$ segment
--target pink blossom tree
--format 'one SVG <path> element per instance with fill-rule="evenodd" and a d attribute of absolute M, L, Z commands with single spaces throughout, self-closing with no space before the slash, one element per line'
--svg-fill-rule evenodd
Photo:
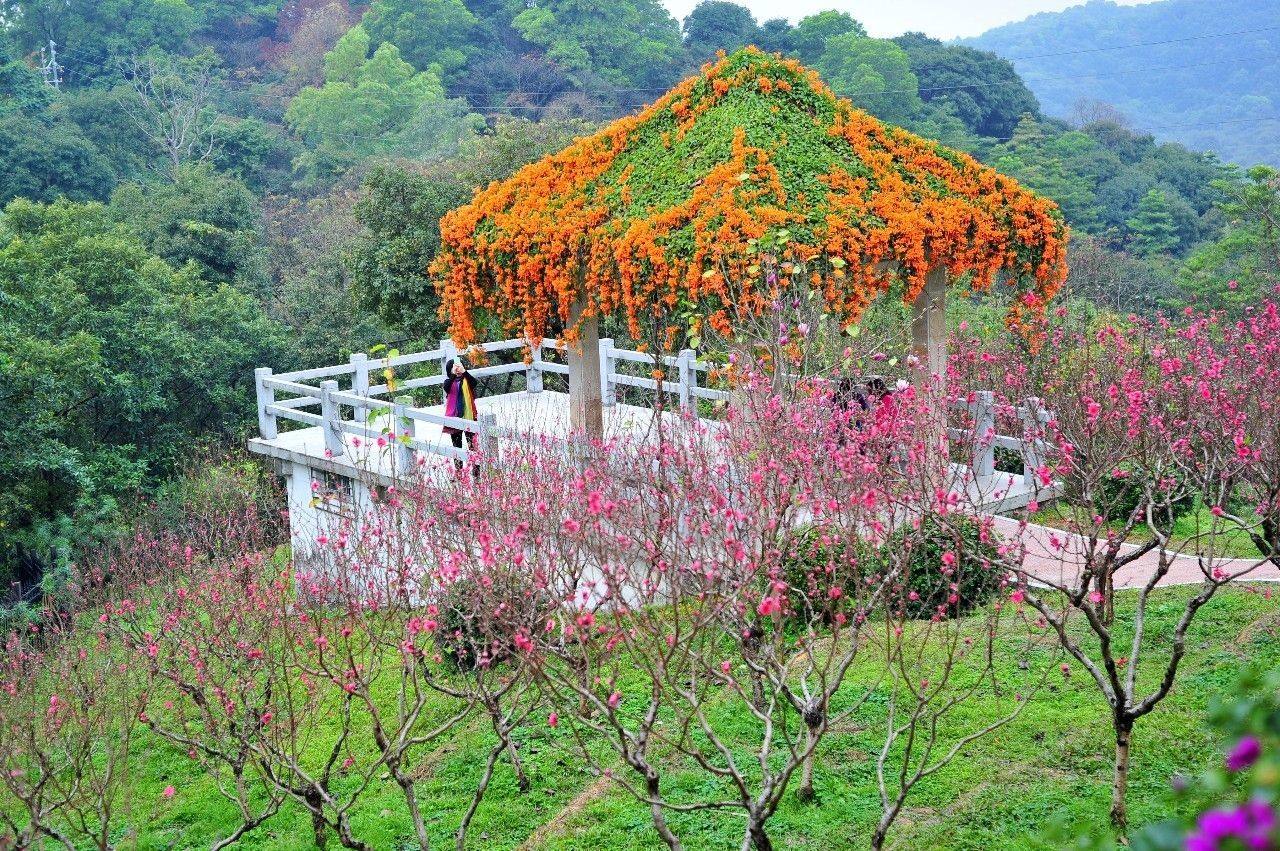
<path fill-rule="evenodd" d="M 129 751 L 142 703 L 139 668 L 104 631 L 78 630 L 72 621 L 51 615 L 44 626 L 8 635 L 0 663 L 0 783 L 13 804 L 0 807 L 0 823 L 6 824 L 15 848 L 40 848 L 48 838 L 68 849 L 88 846 L 103 851 L 114 847 L 113 835 L 129 791 Z"/>
<path fill-rule="evenodd" d="M 446 501 L 445 511 L 467 537 L 440 551 L 455 573 L 483 577 L 510 564 L 528 581 L 524 599 L 550 597 L 555 606 L 516 606 L 545 616 L 492 623 L 491 646 L 511 646 L 533 672 L 551 708 L 546 723 L 567 728 L 575 753 L 647 805 L 656 831 L 668 847 L 682 847 L 668 814 L 706 810 L 736 810 L 745 813 L 744 847 L 772 848 L 767 823 L 797 778 L 802 797 L 814 797 L 814 763 L 824 736 L 863 709 L 886 675 L 855 685 L 847 674 L 865 657 L 875 669 L 919 673 L 911 648 L 929 645 L 929 667 L 945 656 L 935 688 L 900 691 L 897 700 L 905 714 L 937 726 L 984 681 L 946 673 L 961 666 L 984 671 L 971 637 L 991 635 L 995 625 L 950 627 L 954 577 L 939 572 L 943 589 L 935 629 L 910 630 L 912 647 L 903 645 L 904 630 L 878 626 L 900 617 L 894 595 L 907 596 L 903 550 L 878 543 L 921 535 L 925 517 L 959 511 L 942 484 L 945 457 L 928 400 L 909 390 L 857 416 L 831 407 L 829 394 L 814 383 L 788 401 L 773 393 L 768 378 L 753 386 L 742 369 L 737 379 L 752 407 L 748 416 L 730 411 L 725 425 L 670 420 L 643 439 L 618 440 L 584 451 L 560 452 L 544 444 L 513 447 L 474 482 L 458 482 L 461 502 Z M 673 758 L 708 774 L 720 793 L 693 801 L 671 797 L 662 781 Z M 968 739 L 949 751 L 926 747 L 893 797 L 883 835 L 912 787 L 959 752 Z M 988 563 L 980 568 L 1002 580 L 1002 565 Z M 890 735 L 911 735 L 899 722 Z"/>
<path fill-rule="evenodd" d="M 1257 414 L 1256 397 L 1274 398 L 1275 389 L 1266 385 L 1254 351 L 1266 339 L 1249 339 L 1252 328 L 1265 328 L 1265 321 L 1222 329 L 1219 316 L 1187 313 L 1177 321 L 1142 322 L 1131 316 L 1123 326 L 1108 325 L 1087 333 L 1058 324 L 1044 330 L 1044 348 L 1013 359 L 980 356 L 966 358 L 957 371 L 1003 387 L 1041 387 L 1045 407 L 1054 415 L 1043 431 L 1050 447 L 1046 474 L 1066 486 L 1057 502 L 1064 532 L 1023 522 L 1016 534 L 1024 551 L 1013 601 L 1033 607 L 1057 636 L 1064 650 L 1086 671 L 1108 704 L 1115 740 L 1111 821 L 1120 834 L 1127 830 L 1126 792 L 1130 775 L 1134 726 L 1171 693 L 1195 618 L 1225 584 L 1248 577 L 1275 553 L 1262 537 L 1259 557 L 1228 559 L 1226 535 L 1239 528 L 1259 529 L 1269 507 L 1258 471 L 1268 465 L 1265 433 L 1275 425 Z M 1199 583 L 1171 628 L 1153 634 L 1148 614 L 1155 591 L 1175 578 Z M 1212 507 L 1212 521 L 1184 534 L 1174 534 L 1179 512 L 1198 499 Z M 1120 585 L 1135 590 L 1132 612 L 1122 619 L 1115 617 L 1115 591 Z M 1222 506 L 1242 499 L 1255 505 L 1251 518 L 1229 517 Z"/>

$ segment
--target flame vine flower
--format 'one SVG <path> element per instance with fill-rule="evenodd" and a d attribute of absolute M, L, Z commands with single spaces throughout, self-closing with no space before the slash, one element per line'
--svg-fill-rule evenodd
<path fill-rule="evenodd" d="M 622 315 L 636 338 L 647 323 L 665 323 L 669 342 L 682 309 L 694 304 L 712 328 L 726 334 L 735 317 L 766 314 L 784 285 L 803 280 L 822 294 L 828 310 L 845 322 L 854 322 L 871 301 L 900 279 L 908 303 L 917 297 L 931 268 L 938 264 L 982 290 L 1004 275 L 1019 292 L 1008 320 L 1016 327 L 1055 293 L 1065 275 L 1066 230 L 1057 206 L 964 154 L 878 121 L 832 93 L 815 73 L 792 61 L 748 47 L 709 65 L 636 115 L 625 117 L 476 194 L 472 202 L 447 214 L 441 222 L 442 248 L 432 269 L 455 341 L 473 343 L 478 312 L 498 317 L 506 330 L 537 340 L 563 326 L 566 339 L 575 339 L 570 306 L 585 295 L 585 315 Z"/>

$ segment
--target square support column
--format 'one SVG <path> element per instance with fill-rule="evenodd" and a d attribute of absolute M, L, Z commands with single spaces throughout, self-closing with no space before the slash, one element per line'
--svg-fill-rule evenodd
<path fill-rule="evenodd" d="M 583 433 L 590 438 L 599 439 L 604 437 L 599 329 L 597 316 L 582 318 L 586 308 L 586 295 L 578 297 L 570 309 L 570 323 L 579 329 L 578 340 L 567 347 L 567 354 L 570 415 L 570 427 L 573 432 Z"/>
<path fill-rule="evenodd" d="M 927 274 L 925 286 L 912 306 L 912 352 L 918 360 L 917 379 L 927 382 L 931 376 L 937 376 L 941 386 L 945 381 L 947 351 L 945 306 L 947 274 L 945 266 L 938 265 Z"/>

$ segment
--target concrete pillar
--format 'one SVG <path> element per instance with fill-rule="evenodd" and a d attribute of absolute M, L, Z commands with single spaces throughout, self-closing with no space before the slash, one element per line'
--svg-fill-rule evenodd
<path fill-rule="evenodd" d="M 604 438 L 601 373 L 598 319 L 595 315 L 582 319 L 587 304 L 585 295 L 581 295 L 570 308 L 570 323 L 579 329 L 578 340 L 567 347 L 567 359 L 569 383 L 570 426 L 572 431 L 582 433 L 591 438 Z"/>
<path fill-rule="evenodd" d="M 944 383 L 947 357 L 945 307 L 947 272 L 945 266 L 938 265 L 927 274 L 925 287 L 912 306 L 912 351 L 919 361 L 916 374 L 917 380 L 927 381 L 930 376 L 937 375 Z"/>
<path fill-rule="evenodd" d="M 540 341 L 537 345 L 531 345 L 530 349 L 531 359 L 529 364 L 526 368 L 526 393 L 539 393 L 543 391 L 543 364 L 542 351 L 543 345 Z"/>

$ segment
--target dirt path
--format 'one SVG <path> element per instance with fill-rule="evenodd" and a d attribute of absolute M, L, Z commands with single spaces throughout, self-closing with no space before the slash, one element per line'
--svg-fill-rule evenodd
<path fill-rule="evenodd" d="M 1047 584 L 1059 585 L 1073 581 L 1083 568 L 1085 539 L 1077 534 L 1036 524 L 1029 524 L 1021 528 L 1017 520 L 998 516 L 993 518 L 996 530 L 1007 538 L 1021 538 L 1026 544 L 1025 567 L 1029 575 Z M 1203 566 L 1198 558 L 1191 556 L 1176 556 L 1168 572 L 1158 583 L 1160 587 L 1199 584 L 1205 580 L 1205 570 L 1220 570 L 1227 576 L 1258 582 L 1280 582 L 1280 568 L 1260 558 L 1218 558 Z M 1159 555 L 1152 550 L 1116 573 L 1115 582 L 1117 588 L 1141 588 L 1159 566 Z M 1121 549 L 1132 551 L 1136 545 L 1124 544 Z"/>
<path fill-rule="evenodd" d="M 569 821 L 580 813 L 588 806 L 605 795 L 612 785 L 612 781 L 602 774 L 590 785 L 581 791 L 547 822 L 541 826 L 518 847 L 518 851 L 535 851 L 544 847 L 548 839 L 560 833 Z"/>

